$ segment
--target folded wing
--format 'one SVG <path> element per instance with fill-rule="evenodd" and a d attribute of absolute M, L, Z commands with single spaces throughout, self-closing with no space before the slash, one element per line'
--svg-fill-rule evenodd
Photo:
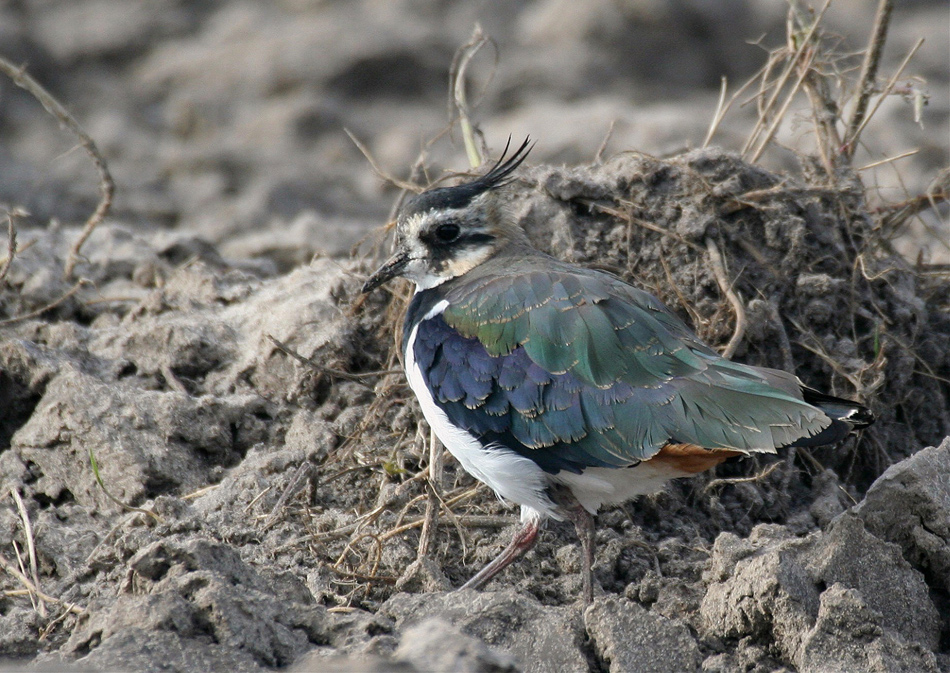
<path fill-rule="evenodd" d="M 650 458 L 669 443 L 688 443 L 710 449 L 731 449 L 746 452 L 769 451 L 818 434 L 832 423 L 822 410 L 804 401 L 798 379 L 784 372 L 757 368 L 725 360 L 700 342 L 688 327 L 653 297 L 605 274 L 566 267 L 478 279 L 450 290 L 446 311 L 420 323 L 413 346 L 415 359 L 437 402 L 453 422 L 486 441 L 499 443 L 530 457 L 548 471 L 580 471 L 589 466 L 622 467 Z"/>

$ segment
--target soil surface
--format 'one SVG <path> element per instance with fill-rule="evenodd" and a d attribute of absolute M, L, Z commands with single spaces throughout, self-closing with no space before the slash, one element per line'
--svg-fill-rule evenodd
<path fill-rule="evenodd" d="M 100 147 L 118 184 L 112 212 L 93 232 L 71 277 L 63 277 L 69 251 L 98 200 L 97 173 L 81 148 L 27 93 L 0 79 L 0 203 L 16 214 L 18 252 L 0 274 L 0 670 L 643 671 L 950 671 L 950 259 L 945 206 L 905 219 L 891 203 L 923 204 L 950 160 L 947 8 L 944 2 L 898 3 L 879 79 L 884 84 L 920 36 L 927 39 L 866 127 L 852 165 L 829 179 L 822 169 L 810 110 L 797 98 L 768 151 L 755 160 L 741 149 L 755 124 L 755 105 L 740 96 L 705 147 L 724 75 L 732 93 L 784 42 L 785 7 L 775 3 L 627 2 L 237 2 L 25 0 L 0 6 L 0 54 L 26 69 L 68 107 Z M 570 525 L 550 521 L 537 547 L 480 592 L 452 592 L 502 549 L 518 515 L 446 457 L 435 500 L 429 484 L 429 434 L 392 348 L 410 289 L 405 283 L 363 298 L 358 289 L 386 247 L 384 224 L 401 192 L 377 173 L 424 184 L 468 163 L 446 109 L 448 74 L 455 50 L 469 39 L 476 21 L 493 40 L 470 64 L 470 104 L 494 156 L 510 135 L 538 139 L 528 163 L 506 190 L 512 213 L 538 247 L 563 259 L 611 271 L 656 294 L 718 349 L 726 346 L 745 317 L 735 359 L 794 371 L 807 385 L 869 404 L 879 421 L 837 447 L 739 460 L 598 515 L 594 604 L 580 609 L 580 550 Z M 825 18 L 844 55 L 864 48 L 876 3 L 840 1 Z M 852 56 L 826 65 L 852 83 L 861 60 Z M 432 504 L 441 511 L 431 539 L 422 533 Z M 343 129 L 366 144 L 376 171 Z M 914 120 L 919 91 L 930 98 Z"/>

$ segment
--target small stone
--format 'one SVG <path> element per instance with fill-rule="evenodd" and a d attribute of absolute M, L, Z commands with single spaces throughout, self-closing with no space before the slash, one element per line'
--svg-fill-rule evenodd
<path fill-rule="evenodd" d="M 887 469 L 872 485 L 864 499 L 855 509 L 855 514 L 863 520 L 868 531 L 882 539 L 897 544 L 911 565 L 922 570 L 930 585 L 950 594 L 950 438 L 946 438 L 938 447 L 926 448 Z"/>
<path fill-rule="evenodd" d="M 451 584 L 442 571 L 440 566 L 430 558 L 421 558 L 411 563 L 396 583 L 396 591 L 423 592 L 447 591 L 451 589 Z"/>
<path fill-rule="evenodd" d="M 693 671 L 699 668 L 702 658 L 697 644 L 688 627 L 682 622 L 651 613 L 637 604 L 619 600 L 615 596 L 597 600 L 585 611 L 585 624 L 598 656 L 609 663 L 609 673 L 622 673 L 635 670 L 640 673 L 665 673 L 669 671 Z"/>
<path fill-rule="evenodd" d="M 402 640 L 395 653 L 395 659 L 409 662 L 421 671 L 451 671 L 455 673 L 514 673 L 520 670 L 514 658 L 509 654 L 495 650 L 479 639 L 466 635 L 446 620 L 436 617 L 425 620 L 407 629 L 403 634 Z"/>
<path fill-rule="evenodd" d="M 835 583 L 821 595 L 821 604 L 815 625 L 804 637 L 800 653 L 796 660 L 800 673 L 850 673 L 856 671 L 871 673 L 938 673 L 935 655 L 916 643 L 909 643 L 882 627 L 882 614 L 868 607 L 858 591 Z"/>
<path fill-rule="evenodd" d="M 637 598 L 641 604 L 648 605 L 656 602 L 659 597 L 661 585 L 659 576 L 653 571 L 648 571 L 639 585 Z"/>
<path fill-rule="evenodd" d="M 576 607 L 558 607 L 541 605 L 537 600 L 511 590 L 492 592 L 478 592 L 470 590 L 460 590 L 446 593 L 414 594 L 400 593 L 393 596 L 380 607 L 379 612 L 395 619 L 397 631 L 403 632 L 426 619 L 437 617 L 449 623 L 466 635 L 480 640 L 493 650 L 511 655 L 526 673 L 557 671 L 561 673 L 588 673 L 589 667 L 588 660 L 582 648 L 583 630 Z"/>
<path fill-rule="evenodd" d="M 882 625 L 899 633 L 905 640 L 918 642 L 930 649 L 937 649 L 940 635 L 940 617 L 930 598 L 923 575 L 908 564 L 901 555 L 898 546 L 883 541 L 867 532 L 861 520 L 849 512 L 840 517 L 822 537 L 810 558 L 810 570 L 828 586 L 837 583 L 859 590 L 866 604 L 883 615 Z"/>

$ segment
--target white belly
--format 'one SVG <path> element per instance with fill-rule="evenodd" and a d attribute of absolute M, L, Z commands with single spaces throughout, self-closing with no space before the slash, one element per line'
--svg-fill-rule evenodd
<path fill-rule="evenodd" d="M 595 514 L 601 506 L 619 504 L 638 496 L 660 492 L 670 479 L 692 475 L 662 463 L 647 461 L 631 467 L 623 468 L 609 468 L 597 467 L 587 468 L 581 475 L 566 471 L 550 476 L 551 481 L 566 485 L 585 509 Z"/>
<path fill-rule="evenodd" d="M 452 425 L 445 412 L 436 405 L 414 357 L 414 349 L 417 327 L 414 327 L 407 342 L 405 365 L 409 384 L 418 399 L 424 415 L 436 435 L 467 472 L 490 487 L 501 497 L 536 511 L 540 514 L 560 519 L 545 491 L 549 483 L 545 472 L 532 461 L 503 446 L 484 446 L 470 433 Z M 424 318 L 427 319 L 442 312 L 448 304 L 443 301 L 436 305 Z"/>

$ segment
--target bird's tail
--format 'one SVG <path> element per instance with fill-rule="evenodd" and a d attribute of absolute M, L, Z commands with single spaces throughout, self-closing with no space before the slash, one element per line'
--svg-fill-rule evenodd
<path fill-rule="evenodd" d="M 797 440 L 792 446 L 809 447 L 822 446 L 837 443 L 846 437 L 852 432 L 866 427 L 872 424 L 875 420 L 873 412 L 865 406 L 859 403 L 825 394 L 813 389 L 802 386 L 803 401 L 820 409 L 833 420 L 831 424 L 816 435 Z"/>

